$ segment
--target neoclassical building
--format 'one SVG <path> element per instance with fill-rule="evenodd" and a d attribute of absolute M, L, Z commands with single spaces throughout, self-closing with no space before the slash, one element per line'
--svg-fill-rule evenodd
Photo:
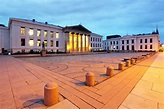
<path fill-rule="evenodd" d="M 0 25 L 0 53 L 7 51 L 14 53 L 21 52 L 40 51 L 42 48 L 42 44 L 44 43 L 46 50 L 50 52 L 52 51 L 55 52 L 59 51 L 62 52 L 87 52 L 91 51 L 92 47 L 91 46 L 91 38 L 94 37 L 98 37 L 102 42 L 102 36 L 97 34 L 94 34 L 89 30 L 80 24 L 80 25 L 69 26 L 63 27 L 56 25 L 49 24 L 48 22 L 42 23 L 44 22 L 39 22 L 34 19 L 30 20 L 24 19 L 14 18 L 10 18 L 9 21 L 8 27 L 3 26 L 5 25 Z"/>
<path fill-rule="evenodd" d="M 145 34 L 129 35 L 128 35 L 121 37 L 116 37 L 108 38 L 108 39 L 103 41 L 103 49 L 107 50 L 116 51 L 156 51 L 156 53 L 159 49 L 160 47 L 160 42 L 158 30 L 156 30 L 156 32 Z"/>

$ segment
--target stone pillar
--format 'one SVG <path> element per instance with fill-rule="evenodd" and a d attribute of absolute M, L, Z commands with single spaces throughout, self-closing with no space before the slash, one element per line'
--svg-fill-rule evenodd
<path fill-rule="evenodd" d="M 108 67 L 107 67 L 106 71 L 106 75 L 111 77 L 114 76 L 114 67 L 110 66 Z"/>
<path fill-rule="evenodd" d="M 151 56 L 148 54 L 145 56 L 148 58 Z"/>
<path fill-rule="evenodd" d="M 95 82 L 94 80 L 95 76 L 94 73 L 90 72 L 86 74 L 86 85 L 89 86 L 94 86 Z"/>
<path fill-rule="evenodd" d="M 46 50 L 44 49 L 41 50 L 41 55 L 42 57 L 46 57 Z"/>
<path fill-rule="evenodd" d="M 85 40 L 84 50 L 86 53 L 86 41 L 87 35 L 83 36 L 86 38 L 84 38 Z"/>
<path fill-rule="evenodd" d="M 131 64 L 133 65 L 135 63 L 135 59 L 131 59 Z"/>
<path fill-rule="evenodd" d="M 76 45 L 77 49 L 76 47 L 77 53 L 79 50 L 79 45 L 78 47 L 79 42 L 78 39 L 79 33 L 76 33 L 77 37 L 77 41 Z"/>
<path fill-rule="evenodd" d="M 72 33 L 72 53 L 74 50 L 74 33 L 72 31 L 71 35 Z"/>
<path fill-rule="evenodd" d="M 46 106 L 50 106 L 55 104 L 58 103 L 59 99 L 58 101 L 58 85 L 55 83 L 51 82 L 51 83 L 46 84 L 44 88 L 44 103 Z"/>
<path fill-rule="evenodd" d="M 129 67 L 130 65 L 130 60 L 127 60 L 126 62 L 126 66 Z"/>
<path fill-rule="evenodd" d="M 84 34 L 80 34 L 81 40 L 81 53 L 83 50 L 83 45 L 82 47 L 83 43 L 83 39 L 82 41 L 83 37 L 82 39 L 83 35 Z"/>
<path fill-rule="evenodd" d="M 65 52 L 70 52 L 70 48 L 68 48 L 69 44 L 69 32 L 67 30 L 65 33 Z"/>
<path fill-rule="evenodd" d="M 118 69 L 120 70 L 124 70 L 124 63 L 122 62 L 118 64 Z"/>
<path fill-rule="evenodd" d="M 87 51 L 90 51 L 90 35 L 88 35 L 88 44 Z"/>

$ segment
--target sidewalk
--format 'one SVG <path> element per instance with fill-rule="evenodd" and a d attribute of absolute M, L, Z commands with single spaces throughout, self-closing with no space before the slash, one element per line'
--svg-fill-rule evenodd
<path fill-rule="evenodd" d="M 147 109 L 150 104 L 152 109 L 162 109 L 164 98 L 164 86 L 162 85 L 164 78 L 164 74 L 160 74 L 164 71 L 164 62 L 162 62 L 164 59 L 164 53 L 157 53 L 157 54 L 135 65 L 107 80 L 93 87 L 88 87 L 84 85 L 84 83 L 79 82 L 61 75 L 57 74 L 45 69 L 30 63 L 8 56 L 0 56 L 0 68 L 1 66 L 0 75 L 0 84 L 1 88 L 0 93 L 0 109 L 18 109 L 22 108 L 39 109 L 43 109 L 50 108 L 48 109 L 58 108 L 62 106 L 67 108 L 69 107 L 73 109 L 78 109 L 76 108 L 85 109 L 95 109 L 93 108 L 102 109 L 117 109 L 120 105 L 120 109 L 127 109 L 142 108 Z M 44 85 L 49 82 L 56 82 L 59 86 L 59 103 L 51 107 L 46 107 L 43 103 L 43 91 Z M 141 106 L 142 102 L 146 102 L 146 106 L 145 104 L 144 107 L 136 107 Z M 136 95 L 138 97 L 131 98 Z M 155 103 L 156 108 L 153 108 Z"/>
<path fill-rule="evenodd" d="M 145 73 L 144 75 L 135 87 L 124 101 L 120 107 L 118 108 L 121 109 L 164 109 L 164 53 L 159 53 L 158 57 L 156 59 L 151 65 Z"/>

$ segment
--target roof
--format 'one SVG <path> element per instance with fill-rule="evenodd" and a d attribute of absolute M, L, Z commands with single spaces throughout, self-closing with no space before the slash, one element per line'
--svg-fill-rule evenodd
<path fill-rule="evenodd" d="M 122 37 L 119 35 L 109 35 L 111 36 L 106 36 L 107 39 L 116 38 Z"/>
<path fill-rule="evenodd" d="M 79 30 L 78 31 L 88 32 L 90 33 L 92 32 L 80 24 L 79 25 L 69 26 L 64 27 L 64 29 Z"/>
<path fill-rule="evenodd" d="M 95 33 L 91 33 L 91 34 L 96 36 L 103 37 L 103 36 Z"/>
<path fill-rule="evenodd" d="M 9 23 L 9 27 L 11 22 L 11 21 L 15 20 L 16 21 L 26 22 L 29 23 L 42 25 L 52 27 L 63 29 L 61 28 L 64 28 L 58 25 L 48 24 L 48 22 L 42 23 L 44 22 L 39 22 L 34 19 L 30 20 L 26 19 L 14 18 L 10 18 Z"/>

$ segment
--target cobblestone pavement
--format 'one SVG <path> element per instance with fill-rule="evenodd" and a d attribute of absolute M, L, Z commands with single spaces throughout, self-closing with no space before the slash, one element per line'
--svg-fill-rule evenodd
<path fill-rule="evenodd" d="M 65 56 L 47 57 L 42 57 L 24 58 L 19 58 L 22 60 L 32 63 L 41 67 L 49 70 L 55 73 L 57 73 L 70 78 L 77 80 L 82 82 L 85 81 L 85 74 L 88 72 L 93 72 L 95 73 L 95 77 L 96 83 L 99 83 L 109 78 L 110 77 L 104 76 L 105 71 L 106 73 L 106 68 L 109 66 L 113 66 L 115 69 L 114 73 L 116 74 L 119 73 L 118 68 L 118 63 L 120 63 L 125 57 L 128 58 L 139 56 L 141 56 L 148 53 L 149 52 L 136 52 L 134 53 L 113 53 L 99 54 L 85 55 L 69 56 Z"/>

